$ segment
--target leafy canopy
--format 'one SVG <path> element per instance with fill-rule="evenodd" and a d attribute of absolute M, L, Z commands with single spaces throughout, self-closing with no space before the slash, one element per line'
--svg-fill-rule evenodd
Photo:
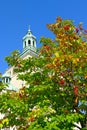
<path fill-rule="evenodd" d="M 17 92 L 8 91 L 0 95 L 0 112 L 7 113 L 5 117 L 0 122 L 0 127 L 3 127 L 16 125 L 18 129 L 22 130 L 27 129 L 32 130 L 48 130 L 46 129 L 53 130 L 72 130 L 75 125 L 75 122 L 80 122 L 83 129 L 86 129 L 87 113 L 87 41 L 86 39 L 87 31 L 83 29 L 81 22 L 76 28 L 72 20 L 64 20 L 63 21 L 61 17 L 57 17 L 55 23 L 51 24 L 47 24 L 48 29 L 55 34 L 55 39 L 53 39 L 42 37 L 40 40 L 42 46 L 39 48 L 38 55 L 39 56 L 26 59 L 20 59 L 18 51 L 11 52 L 11 56 L 6 56 L 6 60 L 10 66 L 14 66 L 14 70 L 18 75 L 18 79 L 26 81 L 27 89 L 25 86 Z"/>

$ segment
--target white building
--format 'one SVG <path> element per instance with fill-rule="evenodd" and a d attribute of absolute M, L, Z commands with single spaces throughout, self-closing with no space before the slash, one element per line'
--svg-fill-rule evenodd
<path fill-rule="evenodd" d="M 23 38 L 23 50 L 21 54 L 20 53 L 20 57 L 24 59 L 30 57 L 38 55 L 36 53 L 37 48 L 36 45 L 36 38 L 32 33 L 30 29 L 29 29 L 27 33 Z M 8 86 L 8 89 L 16 91 L 20 88 L 25 85 L 25 82 L 20 80 L 17 80 L 17 75 L 14 71 L 14 67 L 11 67 L 7 69 L 5 73 L 4 73 L 2 77 L 2 81 L 7 84 L 8 84 L 9 88 Z"/>

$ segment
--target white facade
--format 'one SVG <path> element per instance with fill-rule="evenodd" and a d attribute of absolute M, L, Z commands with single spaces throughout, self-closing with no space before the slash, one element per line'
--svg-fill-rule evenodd
<path fill-rule="evenodd" d="M 23 51 L 20 55 L 20 57 L 24 59 L 29 57 L 36 56 L 37 56 L 36 51 L 37 50 L 36 45 L 36 38 L 32 33 L 30 29 L 26 32 L 28 33 L 23 37 Z M 25 82 L 17 79 L 17 75 L 14 71 L 14 67 L 10 67 L 10 68 L 6 70 L 6 71 L 3 75 L 3 79 L 2 77 L 3 81 L 2 79 L 3 82 L 8 84 L 9 88 L 7 89 L 10 89 L 14 91 L 16 91 L 25 85 Z"/>

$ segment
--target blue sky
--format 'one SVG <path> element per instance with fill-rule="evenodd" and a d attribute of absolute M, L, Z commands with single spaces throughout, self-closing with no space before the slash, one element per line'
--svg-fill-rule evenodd
<path fill-rule="evenodd" d="M 77 25 L 79 22 L 83 22 L 85 28 L 87 29 L 87 0 L 46 0 L 0 0 L 0 72 L 3 73 L 7 68 L 7 64 L 4 60 L 4 58 L 8 55 L 14 50 L 18 49 L 18 50 L 22 51 L 22 39 L 23 37 L 26 33 L 30 24 L 31 28 L 31 29 L 33 33 L 37 38 L 37 47 L 39 44 L 39 40 L 41 36 L 49 37 L 53 37 L 53 34 L 46 28 L 46 24 L 55 22 L 55 20 L 57 16 L 61 16 L 64 19 L 70 19 L 74 20 Z"/>

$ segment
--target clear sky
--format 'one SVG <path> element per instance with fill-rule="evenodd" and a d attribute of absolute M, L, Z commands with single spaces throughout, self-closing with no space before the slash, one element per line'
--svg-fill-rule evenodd
<path fill-rule="evenodd" d="M 23 37 L 26 33 L 30 24 L 31 28 L 31 29 L 33 33 L 37 38 L 37 47 L 39 44 L 39 40 L 41 36 L 50 37 L 52 37 L 53 36 L 51 32 L 46 28 L 46 24 L 55 22 L 55 20 L 57 16 L 61 16 L 64 19 L 70 19 L 74 20 L 77 25 L 79 22 L 83 22 L 84 25 L 87 30 L 87 0 L 0 0 L 0 72 L 4 73 L 3 72 L 7 69 L 7 64 L 4 60 L 5 57 L 9 55 L 12 51 L 17 49 L 21 51 L 22 51 L 22 39 Z"/>

